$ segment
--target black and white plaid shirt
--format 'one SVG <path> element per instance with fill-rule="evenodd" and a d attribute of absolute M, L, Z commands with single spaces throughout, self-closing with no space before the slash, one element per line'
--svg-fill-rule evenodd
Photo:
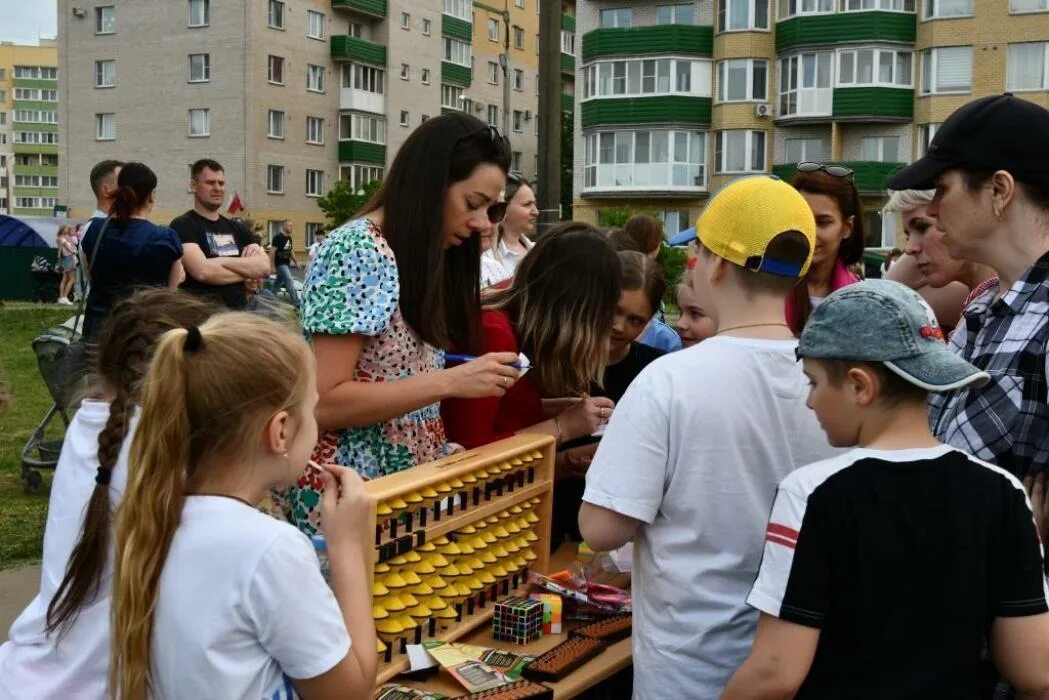
<path fill-rule="evenodd" d="M 996 288 L 990 289 L 971 303 L 964 311 L 964 324 L 959 324 L 950 340 L 952 350 L 991 376 L 991 382 L 982 388 L 962 389 L 930 396 L 930 421 L 933 432 L 939 440 L 1006 469 L 1019 479 L 1049 468 L 1049 406 L 1047 402 L 1047 344 L 1049 340 L 1049 257 L 1048 253 L 1037 261 L 1001 299 L 995 300 Z"/>

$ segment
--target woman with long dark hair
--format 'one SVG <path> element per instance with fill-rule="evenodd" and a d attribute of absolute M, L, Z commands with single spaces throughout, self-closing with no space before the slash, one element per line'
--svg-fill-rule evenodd
<path fill-rule="evenodd" d="M 322 431 L 314 460 L 346 466 L 371 479 L 445 456 L 448 447 L 438 405 L 446 398 L 500 396 L 517 381 L 516 356 L 499 352 L 450 369 L 444 369 L 444 351 L 453 347 L 474 351 L 480 340 L 479 234 L 499 220 L 498 198 L 504 186 L 510 158 L 509 143 L 493 128 L 468 115 L 457 112 L 425 121 L 402 145 L 381 188 L 358 216 L 330 232 L 308 269 L 303 290 L 302 323 L 310 337 L 317 360 L 318 424 Z M 317 530 L 320 481 L 308 471 L 278 504 L 292 522 L 308 533 Z"/>
<path fill-rule="evenodd" d="M 168 287 L 175 289 L 185 280 L 185 274 L 181 263 L 182 246 L 178 235 L 170 228 L 153 224 L 148 219 L 155 202 L 157 177 L 149 167 L 141 163 L 131 162 L 123 166 L 117 178 L 117 188 L 108 219 L 94 220 L 81 244 L 90 288 L 84 315 L 83 334 L 89 340 L 95 339 L 102 322 L 116 303 L 129 295 L 138 287 Z"/>

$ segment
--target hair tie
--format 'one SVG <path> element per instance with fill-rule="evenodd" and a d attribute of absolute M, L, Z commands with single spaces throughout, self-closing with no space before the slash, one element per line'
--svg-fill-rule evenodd
<path fill-rule="evenodd" d="M 95 481 L 96 485 L 105 486 L 111 483 L 112 469 L 100 466 L 97 470 Z"/>
<path fill-rule="evenodd" d="M 191 326 L 186 328 L 187 334 L 184 343 L 184 350 L 187 352 L 195 352 L 199 351 L 202 345 L 202 336 L 198 327 L 196 326 Z"/>

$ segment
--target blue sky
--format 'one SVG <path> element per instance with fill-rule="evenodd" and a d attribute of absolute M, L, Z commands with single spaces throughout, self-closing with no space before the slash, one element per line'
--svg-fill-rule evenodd
<path fill-rule="evenodd" d="M 51 38 L 56 35 L 56 10 L 57 2 L 53 0 L 0 0 L 0 41 L 11 41 L 22 44 L 36 44 L 38 37 Z"/>

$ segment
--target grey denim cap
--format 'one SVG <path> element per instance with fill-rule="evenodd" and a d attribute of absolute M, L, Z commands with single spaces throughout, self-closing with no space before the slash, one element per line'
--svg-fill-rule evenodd
<path fill-rule="evenodd" d="M 873 279 L 843 287 L 829 295 L 812 313 L 800 337 L 797 352 L 798 358 L 829 359 L 855 361 L 881 362 L 890 370 L 912 384 L 931 392 L 942 392 L 970 386 L 981 387 L 990 380 L 990 376 L 950 351 L 931 308 L 916 292 L 897 282 Z"/>

